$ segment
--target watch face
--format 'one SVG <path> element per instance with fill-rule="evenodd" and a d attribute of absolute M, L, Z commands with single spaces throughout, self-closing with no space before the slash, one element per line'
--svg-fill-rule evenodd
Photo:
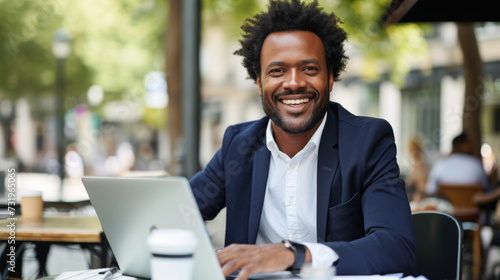
<path fill-rule="evenodd" d="M 291 243 L 289 240 L 283 240 L 281 243 L 285 245 L 286 248 L 287 246 L 287 248 L 292 250 L 293 245 Z"/>

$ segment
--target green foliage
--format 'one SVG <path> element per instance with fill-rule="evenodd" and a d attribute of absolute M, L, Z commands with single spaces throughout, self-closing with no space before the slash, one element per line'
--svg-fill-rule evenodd
<path fill-rule="evenodd" d="M 382 26 L 381 20 L 392 0 L 338 0 L 334 5 L 329 5 L 326 9 L 333 12 L 344 21 L 343 25 L 349 35 L 349 43 L 353 46 L 355 50 L 361 53 L 364 59 L 361 75 L 367 80 L 373 80 L 379 78 L 381 74 L 388 73 L 391 81 L 397 85 L 402 85 L 405 77 L 409 70 L 408 59 L 426 55 L 427 53 L 427 46 L 424 36 L 424 31 L 420 25 L 410 23 L 394 25 L 386 27 Z"/>
<path fill-rule="evenodd" d="M 0 95 L 13 99 L 20 96 L 35 97 L 55 93 L 56 62 L 51 50 L 54 33 L 59 28 L 64 28 L 70 32 L 72 51 L 66 62 L 66 97 L 74 96 L 84 103 L 87 89 L 94 84 L 98 84 L 105 89 L 105 101 L 118 100 L 133 88 L 142 87 L 144 76 L 150 71 L 164 69 L 163 39 L 166 28 L 167 0 L 90 0 L 80 1 L 58 0 L 5 0 L 0 2 Z"/>
<path fill-rule="evenodd" d="M 51 43 L 53 32 L 60 23 L 62 19 L 56 15 L 56 6 L 55 2 L 47 3 L 41 0 L 37 1 L 6 1 L 0 2 L 0 92 L 12 98 L 21 95 L 27 95 L 28 97 L 36 92 L 42 92 L 54 89 L 55 69 L 55 60 L 51 51 Z"/>
<path fill-rule="evenodd" d="M 75 50 L 82 58 L 86 65 L 95 75 L 93 83 L 98 84 L 104 88 L 106 93 L 106 100 L 117 100 L 125 93 L 135 87 L 143 84 L 143 78 L 148 72 L 163 69 L 163 33 L 165 29 L 165 7 L 160 2 L 135 0 L 131 1 L 110 0 L 104 1 L 98 0 L 74 1 L 65 17 L 65 24 L 73 35 L 75 42 Z"/>
<path fill-rule="evenodd" d="M 0 97 L 15 98 L 21 96 L 34 97 L 53 94 L 55 90 L 56 64 L 51 49 L 54 33 L 59 28 L 66 28 L 72 36 L 72 51 L 66 63 L 66 95 L 84 100 L 84 94 L 91 85 L 98 84 L 104 88 L 106 101 L 119 100 L 133 89 L 142 88 L 144 76 L 150 71 L 162 70 L 164 66 L 164 34 L 166 29 L 168 0 L 92 0 L 80 1 L 58 0 L 0 0 Z M 407 57 L 425 54 L 426 49 L 423 31 L 418 25 L 412 24 L 382 27 L 379 22 L 390 0 L 341 0 L 333 1 L 319 0 L 327 11 L 334 11 L 344 22 L 344 26 L 350 35 L 349 42 L 353 52 L 359 52 L 364 56 L 364 65 L 361 75 L 367 79 L 375 79 L 382 73 L 389 72 L 392 80 L 400 85 L 409 67 L 405 62 Z M 240 25 L 245 19 L 266 8 L 267 0 L 202 0 L 203 27 L 221 26 L 229 38 L 240 39 Z"/>
<path fill-rule="evenodd" d="M 207 27 L 216 25 L 222 27 L 229 36 L 229 37 L 238 38 L 240 37 L 240 28 L 245 19 L 249 18 L 265 8 L 265 4 L 268 1 L 260 0 L 202 0 L 203 8 L 203 15 L 202 13 L 204 27 Z"/>
<path fill-rule="evenodd" d="M 349 35 L 349 46 L 350 52 L 360 54 L 363 58 L 363 66 L 360 74 L 365 80 L 370 81 L 377 79 L 383 74 L 388 73 L 391 81 L 398 85 L 402 85 L 405 76 L 409 70 L 408 59 L 428 54 L 423 28 L 416 24 L 400 24 L 387 27 L 381 26 L 381 19 L 392 0 L 339 0 L 335 1 L 325 0 L 318 0 L 319 4 L 328 12 L 334 12 L 343 22 L 343 26 Z M 230 38 L 240 39 L 240 33 L 239 28 L 245 19 L 252 16 L 257 12 L 266 9 L 267 0 L 234 0 L 204 0 L 204 22 L 209 24 L 222 26 Z"/>

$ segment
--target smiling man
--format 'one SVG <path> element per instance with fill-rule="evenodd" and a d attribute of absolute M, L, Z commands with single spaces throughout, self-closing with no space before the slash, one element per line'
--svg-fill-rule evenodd
<path fill-rule="evenodd" d="M 237 280 L 247 279 L 253 273 L 286 270 L 299 270 L 303 264 L 310 263 L 314 266 L 336 266 L 337 274 L 379 274 L 400 272 L 411 273 L 415 263 L 415 249 L 412 218 L 403 182 L 400 178 L 392 129 L 385 120 L 354 116 L 339 104 L 329 101 L 330 91 L 348 62 L 344 52 L 344 42 L 347 37 L 334 13 L 325 13 L 316 1 L 308 4 L 293 0 L 289 1 L 269 1 L 268 11 L 247 20 L 242 28 L 245 33 L 241 42 L 242 48 L 234 53 L 243 56 L 243 65 L 257 85 L 266 117 L 260 120 L 231 126 L 226 130 L 221 148 L 206 167 L 192 178 L 190 182 L 202 215 L 205 220 L 213 219 L 222 208 L 227 207 L 226 247 L 218 252 L 219 261 L 226 276 L 239 269 Z"/>

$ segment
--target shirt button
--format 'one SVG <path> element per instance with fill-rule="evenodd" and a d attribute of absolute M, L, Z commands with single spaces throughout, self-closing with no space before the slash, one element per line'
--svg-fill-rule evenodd
<path fill-rule="evenodd" d="M 294 205 L 295 203 L 295 201 L 294 200 L 290 198 L 290 199 L 287 200 L 287 204 L 290 205 Z"/>
<path fill-rule="evenodd" d="M 292 169 L 295 168 L 296 165 L 294 164 L 296 163 L 292 163 L 288 166 Z"/>

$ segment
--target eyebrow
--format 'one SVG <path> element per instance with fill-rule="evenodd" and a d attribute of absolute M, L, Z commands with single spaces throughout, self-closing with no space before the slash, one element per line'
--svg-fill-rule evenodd
<path fill-rule="evenodd" d="M 266 66 L 266 70 L 267 69 L 274 66 L 284 66 L 287 64 L 281 61 L 275 61 L 270 63 Z M 307 64 L 311 63 L 320 64 L 320 62 L 316 59 L 307 59 L 300 61 L 300 64 Z"/>

